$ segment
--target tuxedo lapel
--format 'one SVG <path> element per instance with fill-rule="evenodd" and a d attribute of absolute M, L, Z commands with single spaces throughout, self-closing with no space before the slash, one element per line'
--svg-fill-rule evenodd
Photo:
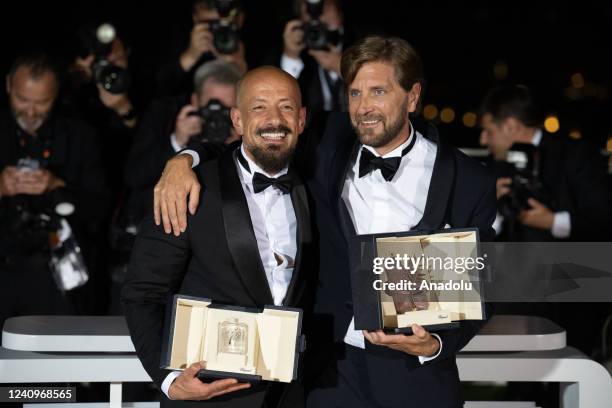
<path fill-rule="evenodd" d="M 309 245 L 312 240 L 312 236 L 309 207 L 305 188 L 303 182 L 293 169 L 290 170 L 293 182 L 293 187 L 290 195 L 296 218 L 297 224 L 297 250 L 294 267 L 294 272 L 285 297 L 283 304 L 288 305 L 295 305 L 299 302 L 306 278 L 305 274 L 309 272 L 303 270 L 303 263 L 304 246 Z"/>
<path fill-rule="evenodd" d="M 438 133 L 434 126 L 428 125 L 426 131 L 422 134 L 437 145 L 437 151 L 432 176 L 429 187 L 424 213 L 422 219 L 413 229 L 418 230 L 428 230 L 439 229 L 444 226 L 446 211 L 453 187 L 455 174 L 455 162 L 451 147 L 447 144 L 442 142 Z"/>
<path fill-rule="evenodd" d="M 268 304 L 273 304 L 273 299 L 265 273 L 259 252 L 251 220 L 248 206 L 235 164 L 233 151 L 228 151 L 219 158 L 219 182 L 222 204 L 223 219 L 228 247 L 241 279 L 251 297 L 256 305 L 261 306 Z"/>
<path fill-rule="evenodd" d="M 342 198 L 342 193 L 348 171 L 353 164 L 359 150 L 360 144 L 356 136 L 352 135 L 355 137 L 349 139 L 350 143 L 342 144 L 336 152 L 332 165 L 330 173 L 331 180 L 330 181 L 330 202 L 336 205 L 337 216 L 339 220 L 342 231 L 347 242 L 356 235 L 356 230 L 347 207 Z"/>

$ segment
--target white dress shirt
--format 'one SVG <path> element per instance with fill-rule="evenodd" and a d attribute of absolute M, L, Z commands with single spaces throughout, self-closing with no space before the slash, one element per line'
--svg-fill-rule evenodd
<path fill-rule="evenodd" d="M 283 194 L 277 187 L 272 186 L 258 193 L 253 190 L 252 178 L 255 172 L 261 173 L 268 177 L 280 177 L 288 172 L 287 166 L 277 174 L 273 176 L 264 171 L 246 155 L 242 145 L 240 149 L 249 166 L 250 172 L 246 169 L 236 160 L 236 165 L 249 210 L 251 220 L 260 256 L 275 305 L 282 305 L 292 277 L 297 249 L 297 222 L 290 194 Z M 180 375 L 181 371 L 174 371 L 167 376 L 160 387 L 169 398 L 168 391 L 173 380 Z M 198 154 L 192 151 L 184 151 L 185 154 Z"/>
<path fill-rule="evenodd" d="M 273 176 L 265 172 L 247 156 L 242 145 L 240 148 L 243 156 L 249 164 L 250 172 L 238 163 L 238 172 L 246 198 L 259 251 L 262 262 L 274 301 L 275 305 L 281 305 L 285 297 L 293 272 L 295 258 L 297 251 L 297 222 L 290 194 L 284 194 L 277 188 L 272 186 L 258 193 L 254 193 L 252 179 L 255 172 L 261 173 L 268 177 L 280 177 L 288 172 L 287 166 L 277 174 Z"/>
<path fill-rule="evenodd" d="M 393 179 L 388 182 L 384 179 L 380 170 L 376 170 L 360 178 L 359 176 L 360 150 L 353 165 L 348 171 L 342 193 L 342 198 L 352 219 L 357 235 L 408 231 L 418 224 L 424 213 L 437 150 L 436 144 L 423 137 L 419 132 L 415 132 L 411 124 L 411 134 L 405 143 L 383 156 L 382 158 L 401 157 L 402 150 L 411 143 L 412 138 L 416 138 L 414 146 L 401 160 L 400 166 Z M 344 342 L 358 348 L 365 348 L 365 340 L 361 330 L 355 330 L 353 317 L 344 338 Z M 428 357 L 418 356 L 421 363 L 428 361 L 438 356 L 442 349 L 442 343 L 439 336 L 433 334 L 440 342 L 440 349 L 434 356 Z M 376 156 L 380 156 L 371 146 L 362 146 Z"/>
<path fill-rule="evenodd" d="M 551 235 L 558 239 L 568 238 L 571 233 L 571 219 L 569 211 L 561 211 L 554 213 L 553 224 L 551 228 Z M 503 223 L 504 217 L 497 212 L 493 227 L 497 235 L 499 235 L 503 228 Z M 541 129 L 537 129 L 533 137 L 532 142 L 534 146 L 538 147 L 542 139 L 543 134 Z"/>

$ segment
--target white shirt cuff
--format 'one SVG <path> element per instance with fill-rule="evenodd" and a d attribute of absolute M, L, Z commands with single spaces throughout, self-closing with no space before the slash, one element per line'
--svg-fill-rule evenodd
<path fill-rule="evenodd" d="M 498 235 L 501 233 L 503 226 L 504 217 L 498 212 L 497 214 L 496 212 L 496 216 L 492 226 L 495 231 L 496 235 Z"/>
<path fill-rule="evenodd" d="M 298 58 L 298 59 L 290 57 L 285 54 L 281 55 L 281 60 L 280 64 L 282 69 L 297 79 L 304 68 L 304 64 L 302 60 Z"/>
<path fill-rule="evenodd" d="M 171 399 L 169 395 L 169 390 L 170 386 L 175 379 L 181 374 L 181 371 L 174 371 L 167 375 L 167 376 L 164 380 L 161 386 L 161 389 L 164 394 L 169 398 L 167 399 Z"/>
<path fill-rule="evenodd" d="M 176 152 L 178 152 L 184 148 L 184 147 L 180 145 L 177 141 L 175 133 L 172 133 L 170 137 L 170 142 L 172 147 L 176 154 Z"/>
<path fill-rule="evenodd" d="M 554 218 L 553 223 L 551 230 L 551 234 L 556 238 L 560 239 L 569 237 L 571 232 L 571 220 L 569 212 L 564 211 L 562 212 L 558 212 L 554 214 Z"/>
<path fill-rule="evenodd" d="M 421 364 L 423 364 L 428 361 L 430 361 L 434 359 L 439 356 L 442 350 L 443 345 L 440 336 L 435 333 L 431 333 L 431 335 L 436 337 L 438 339 L 439 343 L 440 346 L 438 351 L 435 355 L 427 357 L 423 356 L 418 356 L 418 358 Z"/>
<path fill-rule="evenodd" d="M 195 151 L 190 149 L 181 150 L 179 154 L 187 154 L 191 156 L 192 158 L 192 168 L 194 168 L 199 165 L 200 161 L 200 159 L 199 154 Z"/>

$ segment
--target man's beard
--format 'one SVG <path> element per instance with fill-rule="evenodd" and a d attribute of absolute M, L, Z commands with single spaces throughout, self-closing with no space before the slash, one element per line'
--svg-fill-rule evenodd
<path fill-rule="evenodd" d="M 384 146 L 390 143 L 406 125 L 407 119 L 408 98 L 407 97 L 401 106 L 399 116 L 387 127 L 383 116 L 376 114 L 357 116 L 356 121 L 352 124 L 360 142 L 364 145 L 370 146 L 376 148 Z M 383 131 L 379 134 L 375 134 L 375 129 L 367 129 L 363 132 L 358 125 L 360 121 L 379 120 L 383 127 Z"/>
<path fill-rule="evenodd" d="M 24 119 L 24 115 L 20 112 L 12 109 L 14 118 L 16 122 L 20 128 L 28 133 L 28 134 L 35 135 L 40 127 L 41 127 L 46 120 L 49 114 L 43 115 L 38 115 L 31 119 Z"/>
<path fill-rule="evenodd" d="M 264 147 L 254 144 L 251 146 L 245 146 L 252 155 L 257 165 L 268 174 L 276 174 L 288 165 L 293 155 L 295 147 L 290 145 L 287 149 L 283 150 L 283 146 L 269 145 Z M 277 127 L 270 127 L 259 129 L 256 132 L 258 136 L 262 133 L 271 132 L 285 132 L 286 137 L 292 132 L 285 126 L 281 125 Z"/>

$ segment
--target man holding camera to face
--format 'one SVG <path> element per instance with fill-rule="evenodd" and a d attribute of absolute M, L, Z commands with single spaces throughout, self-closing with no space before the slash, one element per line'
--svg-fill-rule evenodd
<path fill-rule="evenodd" d="M 598 153 L 585 142 L 549 133 L 542 127 L 543 119 L 535 107 L 529 89 L 524 86 L 503 86 L 491 90 L 484 99 L 481 106 L 481 132 L 480 143 L 487 146 L 492 153 L 493 165 L 498 177 L 497 184 L 498 214 L 495 225 L 498 237 L 510 241 L 530 241 L 535 242 L 561 240 L 596 241 L 608 234 L 612 221 L 609 210 L 609 196 L 602 164 L 598 159 Z M 509 151 L 516 151 L 523 160 L 513 165 Z"/>
<path fill-rule="evenodd" d="M 123 168 L 138 125 L 137 107 L 139 99 L 134 89 L 134 76 L 130 74 L 129 57 L 129 48 L 126 41 L 115 26 L 109 23 L 88 23 L 79 28 L 76 35 L 77 50 L 73 62 L 69 68 L 67 82 L 61 102 L 65 111 L 87 122 L 96 128 L 103 158 L 114 158 L 104 162 L 106 178 L 111 189 L 111 211 L 122 201 L 124 193 Z M 120 145 L 124 149 L 116 149 Z"/>
<path fill-rule="evenodd" d="M 192 17 L 193 25 L 187 47 L 171 62 L 161 67 L 157 76 L 157 96 L 173 96 L 189 92 L 195 71 L 205 62 L 218 59 L 235 64 L 243 74 L 247 69 L 244 46 L 239 34 L 244 20 L 244 12 L 238 0 L 194 0 L 193 5 Z"/>
<path fill-rule="evenodd" d="M 223 146 L 239 139 L 231 125 L 229 110 L 235 103 L 235 88 L 241 76 L 240 69 L 233 64 L 218 60 L 204 63 L 195 73 L 193 92 L 188 96 L 161 99 L 153 102 L 144 116 L 133 147 L 130 153 L 126 173 L 126 180 L 129 186 L 136 189 L 147 190 L 153 186 L 163 170 L 166 161 L 178 151 L 193 144 L 204 143 L 213 146 Z"/>
<path fill-rule="evenodd" d="M 3 278 L 0 288 L 0 326 L 7 317 L 30 314 L 64 314 L 88 312 L 91 299 L 83 300 L 78 293 L 74 295 L 77 310 L 71 300 L 73 290 L 85 284 L 89 277 L 83 258 L 90 259 L 93 248 L 87 246 L 96 238 L 105 200 L 104 179 L 93 129 L 77 120 L 61 116 L 53 111 L 59 88 L 58 76 L 53 65 L 46 56 L 30 55 L 16 58 L 5 81 L 11 110 L 0 115 L 0 272 Z"/>
<path fill-rule="evenodd" d="M 279 62 L 281 68 L 298 79 L 304 95 L 305 104 L 311 113 L 318 110 L 329 111 L 347 111 L 347 103 L 344 86 L 340 77 L 340 63 L 342 48 L 347 45 L 345 39 L 344 19 L 339 0 L 294 0 L 294 12 L 299 17 L 286 23 L 283 34 L 283 51 Z"/>

